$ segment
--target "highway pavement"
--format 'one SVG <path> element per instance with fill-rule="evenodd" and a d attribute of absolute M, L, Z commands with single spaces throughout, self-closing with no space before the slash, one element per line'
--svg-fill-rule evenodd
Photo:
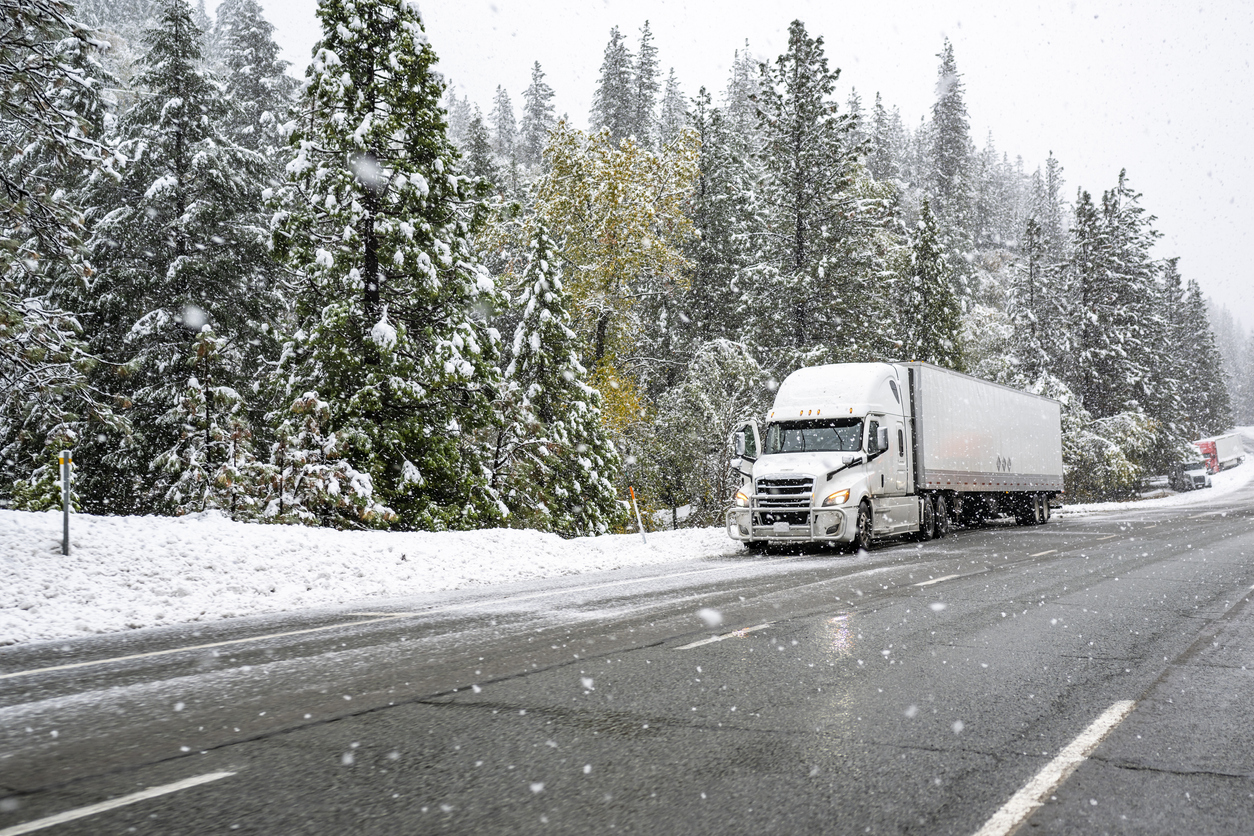
<path fill-rule="evenodd" d="M 731 542 L 721 558 L 381 602 L 368 609 L 329 609 L 0 649 L 0 836 L 29 832 L 64 834 L 521 833 L 1240 834 L 1254 827 L 1254 486 L 1206 505 L 1064 517 L 1034 528 L 998 523 L 929 543 L 887 542 L 867 553 L 746 554 Z"/>

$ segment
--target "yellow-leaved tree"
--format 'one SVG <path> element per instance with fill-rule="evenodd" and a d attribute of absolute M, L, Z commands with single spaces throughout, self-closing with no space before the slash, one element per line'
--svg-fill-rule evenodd
<path fill-rule="evenodd" d="M 699 144 L 695 132 L 684 130 L 656 153 L 628 138 L 614 144 L 607 129 L 590 135 L 559 122 L 546 152 L 549 167 L 537 193 L 536 212 L 556 241 L 567 268 L 567 286 L 593 378 L 606 387 L 629 385 L 628 379 L 635 376 L 645 301 L 660 294 L 675 294 L 684 287 L 685 260 L 679 247 L 693 229 L 684 207 L 696 182 Z M 606 391 L 606 406 L 636 404 L 637 399 Z M 611 426 L 623 427 L 622 416 L 606 415 Z"/>

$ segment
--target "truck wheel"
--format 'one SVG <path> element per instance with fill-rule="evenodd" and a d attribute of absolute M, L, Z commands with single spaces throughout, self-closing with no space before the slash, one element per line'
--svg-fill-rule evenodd
<path fill-rule="evenodd" d="M 923 496 L 921 502 L 921 515 L 920 526 L 918 534 L 918 539 L 925 542 L 933 539 L 936 535 L 936 521 L 932 499 L 928 496 Z"/>
<path fill-rule="evenodd" d="M 872 515 L 869 503 L 864 501 L 859 507 L 856 524 L 856 529 L 853 544 L 857 550 L 868 551 L 870 547 L 872 538 Z"/>
<path fill-rule="evenodd" d="M 949 512 L 946 499 L 942 494 L 937 494 L 934 498 L 934 518 L 936 522 L 935 529 L 935 535 L 937 539 L 947 536 L 950 532 L 950 523 Z"/>

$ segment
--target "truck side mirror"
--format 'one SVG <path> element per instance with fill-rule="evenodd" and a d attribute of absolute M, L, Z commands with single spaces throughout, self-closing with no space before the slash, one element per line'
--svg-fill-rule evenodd
<path fill-rule="evenodd" d="M 745 434 L 743 430 L 734 433 L 733 438 L 733 445 L 736 457 L 739 458 L 744 456 L 745 450 Z"/>
<path fill-rule="evenodd" d="M 877 452 L 885 451 L 889 449 L 889 431 L 887 427 L 881 427 L 878 429 L 877 448 Z"/>

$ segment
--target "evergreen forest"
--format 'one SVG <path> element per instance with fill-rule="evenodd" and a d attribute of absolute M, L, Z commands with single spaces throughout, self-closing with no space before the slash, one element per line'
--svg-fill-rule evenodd
<path fill-rule="evenodd" d="M 725 84 L 685 91 L 649 31 L 609 33 L 589 115 L 559 116 L 540 59 L 526 78 L 504 80 L 490 102 L 472 102 L 436 70 L 438 51 L 408 0 L 319 0 L 320 37 L 307 68 L 287 66 L 257 0 L 222 0 L 214 18 L 185 0 L 0 0 L 0 473 L 0 506 L 37 511 L 60 505 L 57 453 L 74 450 L 77 508 L 95 514 L 184 514 L 215 510 L 241 521 L 438 531 L 511 525 L 577 536 L 625 530 L 631 485 L 651 526 L 718 525 L 729 496 L 729 436 L 744 418 L 765 413 L 778 382 L 799 367 L 837 362 L 927 361 L 1060 400 L 1068 501 L 1132 496 L 1145 479 L 1189 455 L 1188 441 L 1254 422 L 1254 335 L 1210 302 L 1179 260 L 1155 253 L 1155 218 L 1129 171 L 1111 171 L 1108 183 L 1068 185 L 1060 159 L 1029 161 L 971 137 L 964 81 L 952 43 L 938 43 L 934 103 L 915 127 L 881 96 L 837 95 L 840 58 L 800 21 L 791 23 L 787 51 L 765 63 L 731 47 Z"/>

